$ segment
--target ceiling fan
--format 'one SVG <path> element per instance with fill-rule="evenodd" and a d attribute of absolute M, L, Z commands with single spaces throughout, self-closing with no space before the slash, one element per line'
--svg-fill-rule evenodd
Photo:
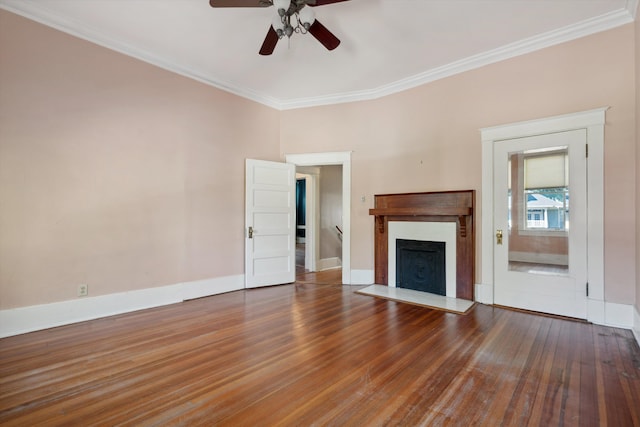
<path fill-rule="evenodd" d="M 276 6 L 277 15 L 269 29 L 259 52 L 262 55 L 271 55 L 278 41 L 285 36 L 290 37 L 294 32 L 304 34 L 309 33 L 329 50 L 333 50 L 340 44 L 340 40 L 314 17 L 314 12 L 308 6 L 319 6 L 341 2 L 349 0 L 209 0 L 210 6 L 215 8 L 242 7 L 263 7 Z"/>

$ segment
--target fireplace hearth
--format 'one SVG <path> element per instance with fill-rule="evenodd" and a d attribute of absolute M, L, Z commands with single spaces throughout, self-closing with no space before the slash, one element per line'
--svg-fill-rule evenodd
<path fill-rule="evenodd" d="M 411 289 L 446 296 L 446 265 L 445 242 L 416 240 L 396 239 L 396 287 Z"/>

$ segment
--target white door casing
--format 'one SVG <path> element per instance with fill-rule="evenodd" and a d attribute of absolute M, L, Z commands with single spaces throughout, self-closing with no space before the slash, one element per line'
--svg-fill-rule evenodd
<path fill-rule="evenodd" d="M 494 228 L 501 231 L 501 243 L 494 239 L 494 300 L 495 304 L 565 316 L 585 319 L 587 315 L 586 287 L 587 283 L 587 242 L 586 157 L 586 129 L 569 131 L 500 141 L 494 143 Z M 514 211 L 521 213 L 511 218 L 512 225 L 509 224 L 509 201 L 508 194 L 509 170 L 508 165 L 510 156 L 526 152 L 534 152 L 559 147 L 565 147 L 568 155 L 569 191 L 570 204 L 569 215 L 569 232 L 524 230 L 523 227 L 526 222 L 526 210 L 524 206 Z M 533 273 L 512 269 L 511 239 L 513 234 L 519 234 L 523 238 L 536 239 L 536 241 L 563 238 L 568 239 L 568 270 L 566 274 Z M 513 178 L 511 191 L 520 194 L 515 195 L 517 200 L 525 197 L 523 184 L 518 184 L 519 179 Z M 530 255 L 540 255 L 541 247 Z"/>
<path fill-rule="evenodd" d="M 342 205 L 343 213 L 342 224 L 343 228 L 342 249 L 342 282 L 345 286 L 351 284 L 351 264 L 350 259 L 351 235 L 350 231 L 351 225 L 351 152 L 327 152 L 323 153 L 295 154 L 285 154 L 286 162 L 299 166 L 342 165 Z M 317 204 L 314 211 L 318 211 Z"/>
<path fill-rule="evenodd" d="M 589 153 L 587 160 L 587 231 L 588 235 L 587 248 L 587 274 L 589 286 L 589 294 L 587 298 L 587 320 L 599 324 L 605 324 L 604 281 L 604 184 L 604 135 L 605 115 L 607 107 L 587 111 L 504 125 L 481 129 L 482 143 L 482 205 L 480 263 L 481 261 L 480 282 L 476 286 L 476 301 L 488 304 L 494 304 L 494 239 L 495 230 L 493 213 L 494 201 L 493 175 L 494 171 L 494 146 L 499 141 L 517 138 L 581 129 L 586 130 Z"/>
<path fill-rule="evenodd" d="M 306 216 L 305 220 L 307 225 L 306 235 L 308 242 L 305 246 L 305 269 L 312 272 L 317 271 L 317 265 L 319 250 L 319 244 L 318 237 L 319 233 L 318 214 L 316 214 L 318 207 L 319 179 L 318 173 L 313 174 L 307 174 L 306 187 Z"/>
<path fill-rule="evenodd" d="M 306 181 L 306 216 L 305 221 L 306 225 L 305 238 L 305 270 L 312 272 L 317 271 L 319 248 L 319 242 L 317 237 L 319 234 L 319 214 L 318 210 L 319 200 L 319 179 L 320 167 L 296 167 L 296 175 L 299 177 L 304 177 Z"/>
<path fill-rule="evenodd" d="M 245 287 L 249 288 L 295 282 L 295 277 L 295 165 L 260 160 L 246 159 L 245 250 Z"/>

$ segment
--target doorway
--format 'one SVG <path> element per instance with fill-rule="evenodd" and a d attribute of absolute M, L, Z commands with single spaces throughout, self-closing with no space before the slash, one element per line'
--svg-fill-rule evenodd
<path fill-rule="evenodd" d="M 307 223 L 306 216 L 306 208 L 307 204 L 306 197 L 306 188 L 307 180 L 305 175 L 296 172 L 296 239 L 295 237 L 296 253 L 295 257 L 296 279 L 300 275 L 305 273 L 305 271 L 310 271 L 307 267 L 307 262 L 305 254 L 305 250 L 307 241 L 306 236 Z"/>
<path fill-rule="evenodd" d="M 533 282 L 527 282 L 529 273 L 518 271 L 520 261 L 513 257 L 509 263 L 508 240 L 509 221 L 518 221 L 521 228 L 533 228 L 552 225 L 558 228 L 563 221 L 561 211 L 565 207 L 536 196 L 542 193 L 540 188 L 523 188 L 517 192 L 522 201 L 530 198 L 526 190 L 530 190 L 532 198 L 548 202 L 546 207 L 531 205 L 531 213 L 525 204 L 519 205 L 520 213 L 511 210 L 511 219 L 507 207 L 509 200 L 508 183 L 497 189 L 495 184 L 496 172 L 507 178 L 508 159 L 522 163 L 526 157 L 533 158 L 537 149 L 543 150 L 539 154 L 551 154 L 561 152 L 566 143 L 558 143 L 556 147 L 546 148 L 525 147 L 501 149 L 500 145 L 511 140 L 513 144 L 525 144 L 533 139 L 577 131 L 584 136 L 586 147 L 582 156 L 586 155 L 586 176 L 584 206 L 586 237 L 581 241 L 585 254 L 586 274 L 584 278 L 573 276 L 576 282 L 573 288 L 574 297 L 580 293 L 578 300 L 584 301 L 568 316 L 584 318 L 595 323 L 602 323 L 604 319 L 604 253 L 603 249 L 604 223 L 603 195 L 604 175 L 603 171 L 605 108 L 482 129 L 482 193 L 481 262 L 480 283 L 476 285 L 476 300 L 483 303 L 513 306 L 528 305 L 526 294 L 527 287 L 544 287 L 548 279 L 539 274 Z M 532 250 L 534 257 L 524 261 L 537 261 L 544 269 L 555 263 L 561 271 L 556 276 L 573 277 L 564 271 L 562 256 L 548 258 L 541 250 Z M 559 313 L 551 295 L 538 299 L 534 306 L 524 308 L 547 313 Z M 500 282 L 505 271 L 509 272 L 511 284 L 524 292 L 511 291 L 511 299 L 504 300 Z M 573 255 L 569 242 L 567 270 L 571 270 L 572 260 L 582 257 L 574 241 Z M 504 151 L 504 162 L 495 160 L 500 150 L 514 153 L 516 157 L 508 157 Z M 557 195 L 549 198 L 559 201 Z M 504 244 L 498 244 L 501 236 Z M 549 230 L 541 234 L 553 232 Z"/>
<path fill-rule="evenodd" d="M 323 165 L 314 167 L 300 166 L 296 168 L 296 280 L 301 282 L 312 280 L 318 276 L 309 273 L 323 272 L 333 270 L 333 276 L 341 277 L 342 235 L 342 165 Z"/>
<path fill-rule="evenodd" d="M 586 319 L 587 267 L 586 246 L 587 242 L 586 155 L 586 130 L 580 129 L 571 131 L 499 141 L 494 146 L 494 224 L 496 231 L 494 246 L 494 300 L 496 304 L 576 318 Z"/>
<path fill-rule="evenodd" d="M 330 152 L 326 153 L 300 154 L 289 154 L 285 156 L 286 162 L 296 165 L 296 169 L 303 167 L 304 173 L 311 176 L 306 185 L 307 190 L 306 195 L 307 206 L 306 211 L 307 216 L 305 234 L 305 265 L 311 265 L 306 262 L 311 252 L 316 252 L 311 255 L 315 261 L 319 255 L 320 251 L 318 244 L 318 238 L 314 238 L 319 232 L 318 220 L 312 226 L 313 220 L 310 219 L 310 213 L 319 212 L 320 207 L 318 202 L 311 206 L 314 200 L 319 200 L 318 189 L 318 180 L 308 168 L 318 168 L 322 166 L 337 165 L 341 166 L 342 173 L 341 186 L 342 225 L 341 232 L 341 244 L 342 284 L 347 285 L 351 283 L 350 246 L 350 233 L 351 223 L 350 209 L 351 187 L 351 152 Z M 313 241 L 313 246 L 309 246 Z M 315 271 L 318 266 L 314 266 Z"/>

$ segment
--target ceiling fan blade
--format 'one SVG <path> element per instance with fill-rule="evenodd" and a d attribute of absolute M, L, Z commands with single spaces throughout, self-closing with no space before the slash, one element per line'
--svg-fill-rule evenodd
<path fill-rule="evenodd" d="M 271 55 L 273 52 L 279 39 L 278 34 L 271 25 L 259 52 L 260 55 Z"/>
<path fill-rule="evenodd" d="M 350 0 L 306 0 L 306 4 L 310 6 L 319 6 L 331 4 L 341 2 L 348 1 Z"/>
<path fill-rule="evenodd" d="M 210 0 L 209 2 L 210 6 L 215 8 L 234 7 L 262 7 L 269 6 L 270 3 L 259 0 Z"/>
<path fill-rule="evenodd" d="M 340 40 L 323 25 L 316 19 L 310 27 L 308 31 L 311 34 L 322 44 L 329 50 L 333 50 L 340 44 Z"/>

